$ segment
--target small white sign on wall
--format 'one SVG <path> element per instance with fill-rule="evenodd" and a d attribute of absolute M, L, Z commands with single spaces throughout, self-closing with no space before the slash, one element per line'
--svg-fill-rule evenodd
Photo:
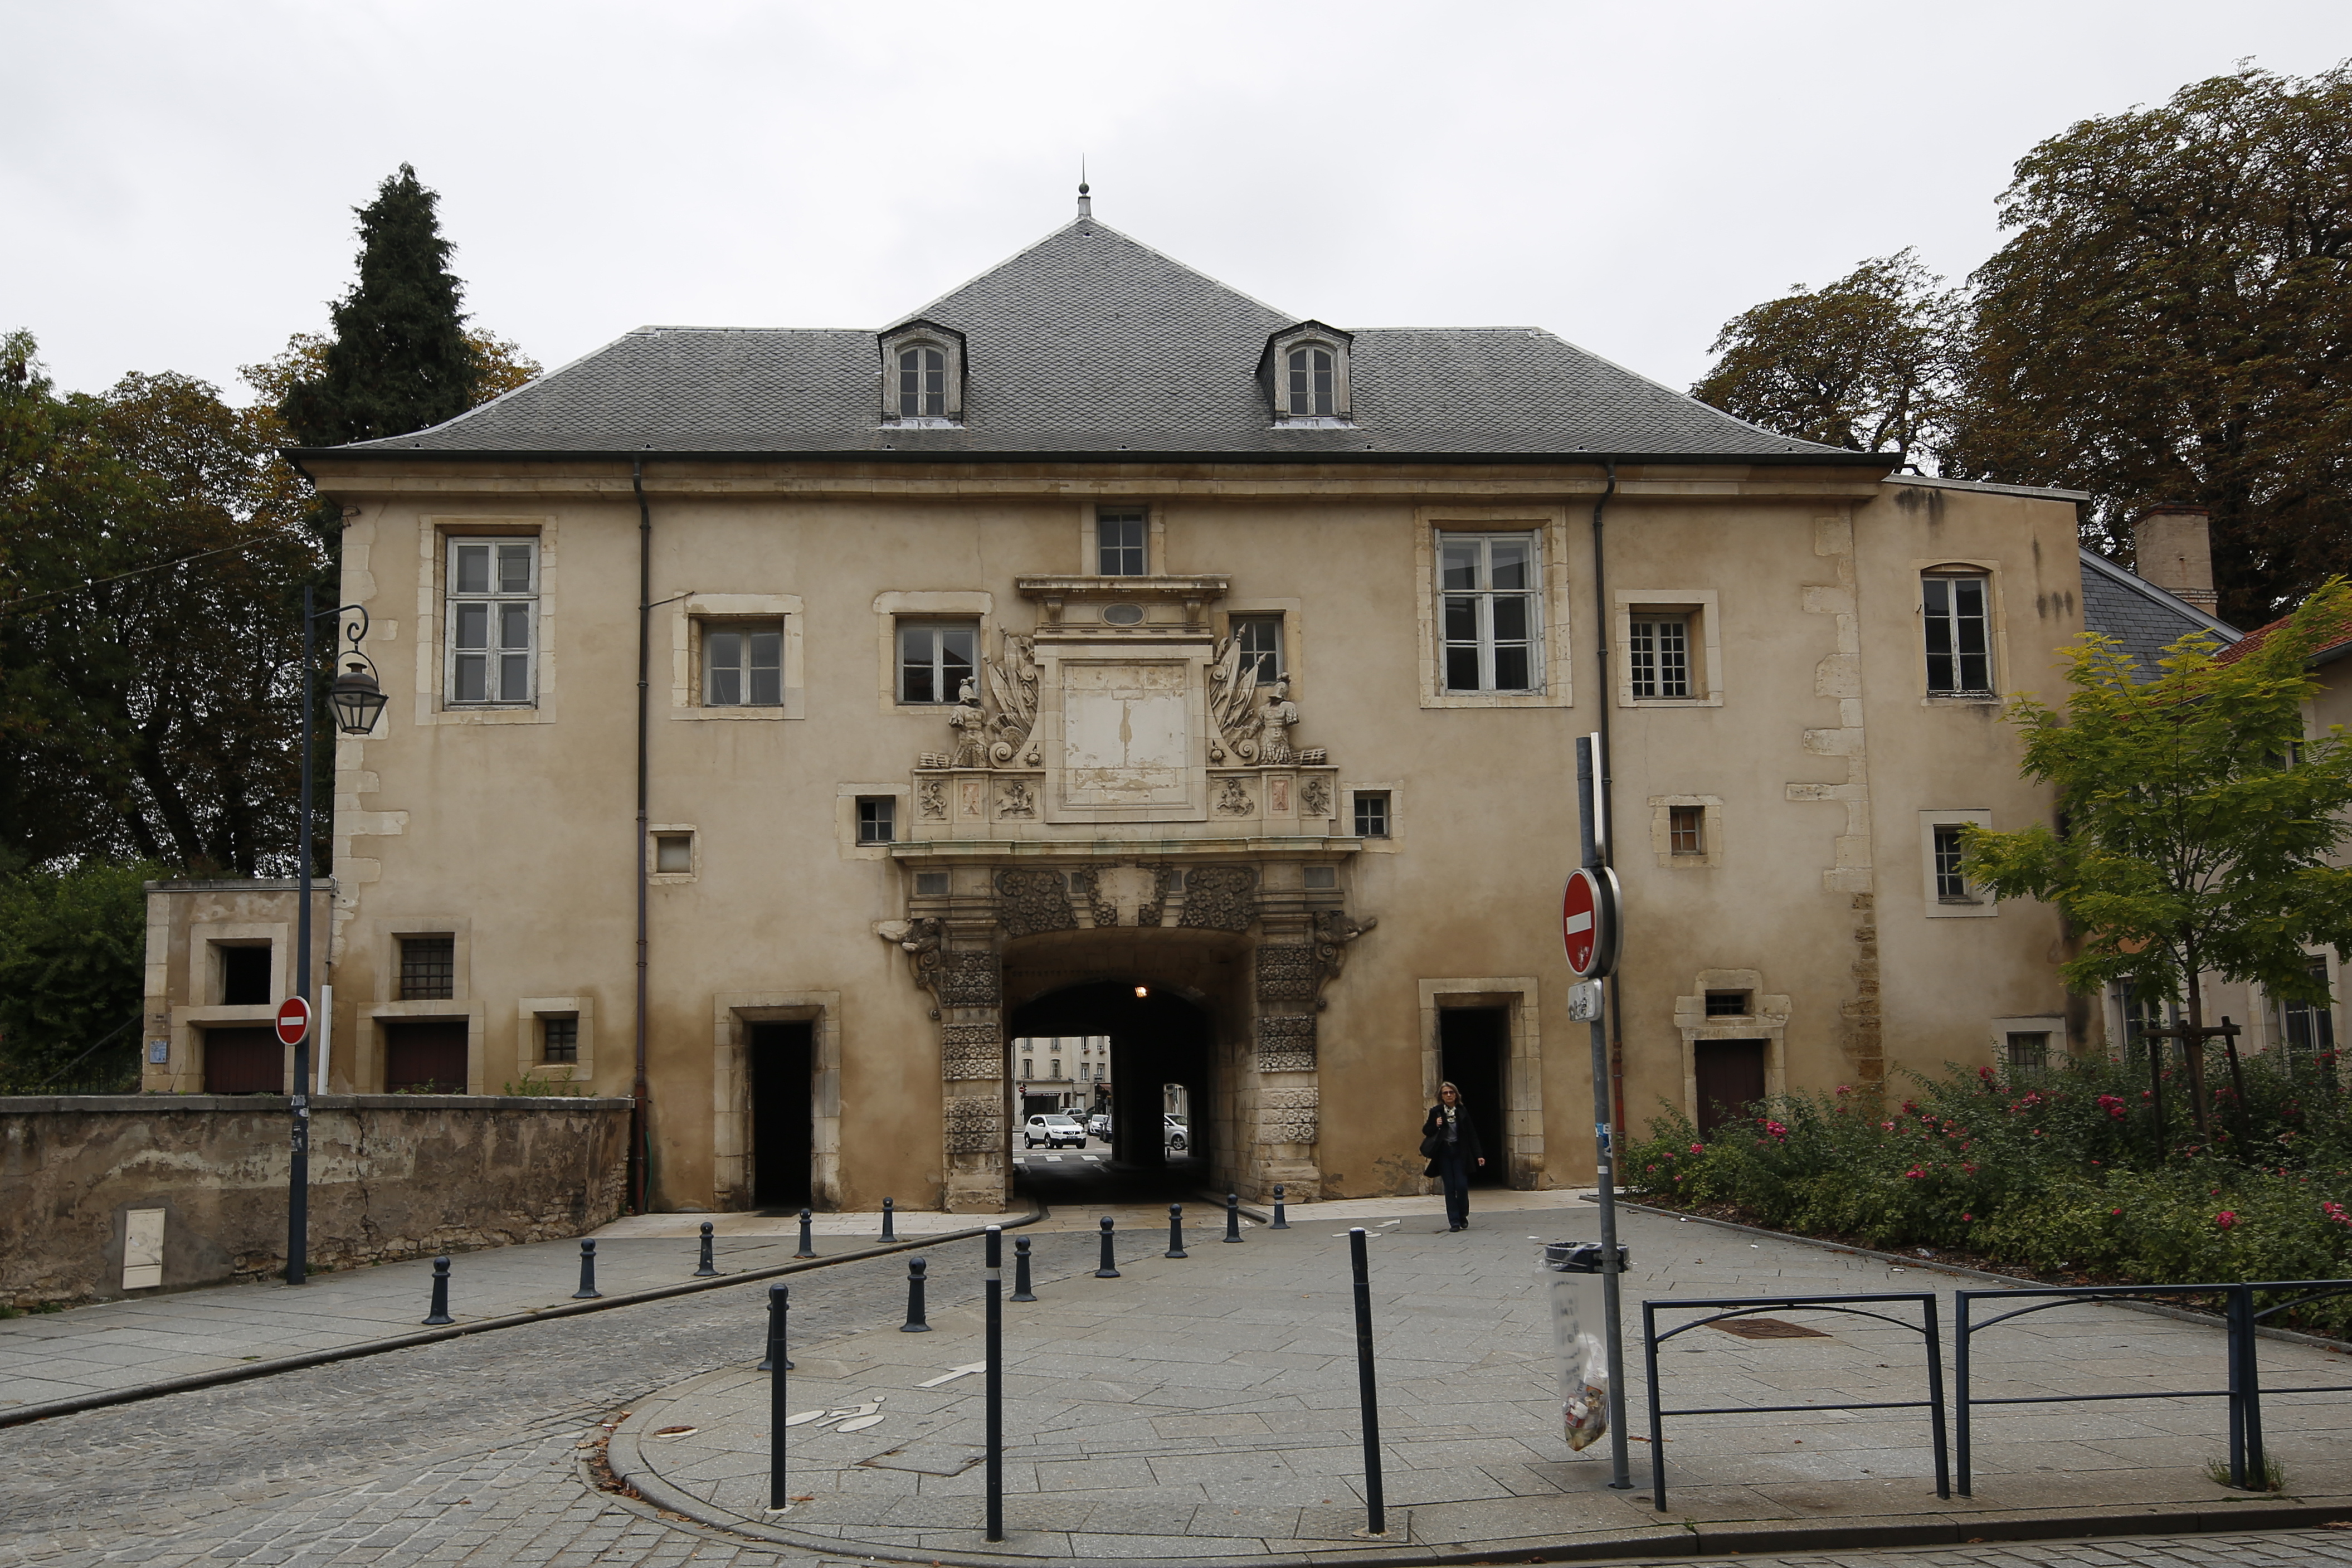
<path fill-rule="evenodd" d="M 122 1289 L 130 1289 L 159 1287 L 162 1283 L 166 1210 L 159 1208 L 127 1210 L 125 1219 Z"/>

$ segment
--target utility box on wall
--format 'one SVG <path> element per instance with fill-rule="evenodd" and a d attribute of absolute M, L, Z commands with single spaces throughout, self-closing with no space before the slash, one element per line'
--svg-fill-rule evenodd
<path fill-rule="evenodd" d="M 160 1208 L 127 1209 L 124 1217 L 124 1240 L 121 1284 L 125 1290 L 162 1286 L 166 1210 Z"/>

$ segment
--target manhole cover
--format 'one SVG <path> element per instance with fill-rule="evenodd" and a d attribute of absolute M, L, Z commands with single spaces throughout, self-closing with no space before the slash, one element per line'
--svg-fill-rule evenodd
<path fill-rule="evenodd" d="M 985 1458 L 985 1449 L 974 1445 L 916 1444 L 894 1449 L 859 1462 L 865 1467 L 944 1477 L 957 1476 Z"/>
<path fill-rule="evenodd" d="M 1769 1318 L 1740 1318 L 1707 1325 L 1738 1337 L 1754 1340 L 1829 1338 L 1832 1336 L 1814 1329 Z"/>

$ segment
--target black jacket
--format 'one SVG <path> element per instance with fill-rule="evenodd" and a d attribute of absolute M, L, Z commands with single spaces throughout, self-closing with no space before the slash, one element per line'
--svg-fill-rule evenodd
<path fill-rule="evenodd" d="M 1466 1110 L 1457 1107 L 1456 1126 L 1458 1139 L 1456 1149 L 1465 1163 L 1473 1164 L 1483 1156 L 1483 1150 L 1475 1121 L 1468 1115 Z M 1424 1121 L 1423 1131 L 1423 1139 L 1442 1132 L 1443 1104 L 1432 1107 Z M 1425 1176 L 1435 1177 L 1441 1175 L 1440 1156 L 1432 1156 L 1423 1173 Z"/>

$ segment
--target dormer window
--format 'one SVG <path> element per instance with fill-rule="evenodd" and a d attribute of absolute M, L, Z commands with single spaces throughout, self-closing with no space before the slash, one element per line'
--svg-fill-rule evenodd
<path fill-rule="evenodd" d="M 954 426 L 963 418 L 964 342 L 962 334 L 935 322 L 919 319 L 904 323 L 879 336 L 882 364 L 881 419 L 888 426 Z"/>
<path fill-rule="evenodd" d="M 1272 335 L 1260 366 L 1260 376 L 1276 425 L 1348 426 L 1352 421 L 1349 379 L 1351 335 L 1310 320 Z"/>

